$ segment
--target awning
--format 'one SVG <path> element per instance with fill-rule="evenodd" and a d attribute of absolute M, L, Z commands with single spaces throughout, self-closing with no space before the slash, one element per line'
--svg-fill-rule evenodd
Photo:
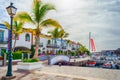
<path fill-rule="evenodd" d="M 31 52 L 29 48 L 22 46 L 19 46 L 15 47 L 14 51 L 18 51 L 30 53 Z"/>

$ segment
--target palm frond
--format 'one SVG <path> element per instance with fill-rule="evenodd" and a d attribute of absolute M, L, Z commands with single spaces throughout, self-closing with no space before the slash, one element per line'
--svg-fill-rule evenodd
<path fill-rule="evenodd" d="M 26 12 L 18 12 L 16 15 L 14 20 L 18 20 L 22 22 L 27 22 L 34 23 L 34 21 L 33 21 L 31 16 Z"/>
<path fill-rule="evenodd" d="M 41 2 L 40 4 L 38 0 L 34 0 L 33 7 L 32 12 L 33 10 L 33 16 L 34 14 L 33 18 L 35 22 L 36 21 L 39 25 L 40 21 L 40 13 L 39 13 L 41 5 L 40 6 Z"/>
<path fill-rule="evenodd" d="M 46 27 L 44 26 L 48 27 L 46 26 L 52 26 L 57 28 L 61 28 L 62 30 L 62 26 L 56 21 L 52 19 L 46 19 L 48 20 L 44 20 L 40 25 Z"/>
<path fill-rule="evenodd" d="M 53 29 L 55 30 L 48 31 L 48 35 L 49 33 L 52 37 L 53 38 L 59 38 L 59 29 L 57 28 Z"/>
<path fill-rule="evenodd" d="M 67 43 L 69 44 L 71 41 L 70 40 L 66 40 Z"/>
<path fill-rule="evenodd" d="M 17 34 L 22 33 L 23 33 L 22 29 L 23 31 L 23 27 L 24 23 L 19 21 L 14 21 L 13 24 L 13 28 L 16 32 Z"/>
<path fill-rule="evenodd" d="M 44 20 L 43 19 L 48 12 L 52 10 L 56 10 L 55 9 L 54 5 L 47 3 L 45 4 L 43 4 L 40 9 L 39 11 L 40 15 L 39 13 L 40 17 L 39 15 L 40 20 Z"/>
<path fill-rule="evenodd" d="M 65 33 L 63 37 L 63 38 L 67 38 L 69 35 L 69 33 Z"/>
<path fill-rule="evenodd" d="M 5 21 L 1 24 L 5 25 L 8 30 L 10 30 L 10 24 L 7 22 Z"/>
<path fill-rule="evenodd" d="M 65 38 L 69 36 L 69 33 L 66 33 L 63 28 L 61 31 L 60 29 L 59 36 L 61 38 Z"/>

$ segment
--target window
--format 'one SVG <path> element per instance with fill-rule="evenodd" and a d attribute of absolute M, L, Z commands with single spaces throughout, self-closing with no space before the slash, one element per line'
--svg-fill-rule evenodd
<path fill-rule="evenodd" d="M 51 42 L 52 41 L 48 40 L 48 44 L 51 44 Z"/>
<path fill-rule="evenodd" d="M 30 41 L 30 35 L 28 34 L 26 34 L 25 39 L 26 41 Z"/>
<path fill-rule="evenodd" d="M 0 41 L 2 42 L 4 39 L 4 31 L 0 31 Z"/>

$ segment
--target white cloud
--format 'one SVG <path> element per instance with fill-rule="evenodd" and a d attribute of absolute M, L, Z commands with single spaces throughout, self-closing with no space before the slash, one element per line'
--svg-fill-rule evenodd
<path fill-rule="evenodd" d="M 60 23 L 66 31 L 70 34 L 69 38 L 72 40 L 81 42 L 82 43 L 88 47 L 88 38 L 89 32 L 92 32 L 92 36 L 94 39 L 97 50 L 98 51 L 105 49 L 118 49 L 116 48 L 120 47 L 120 38 L 118 37 L 120 33 L 119 34 L 120 26 L 119 28 L 120 22 L 120 14 L 119 16 L 120 10 L 120 0 L 42 0 L 45 2 L 51 2 L 49 3 L 55 4 L 57 11 L 51 11 L 49 14 L 48 13 L 46 18 L 52 18 L 60 22 Z M 13 1 L 15 6 L 18 8 L 18 11 L 28 11 L 30 12 L 32 1 L 33 0 L 11 0 Z M 0 22 L 3 20 L 7 20 L 8 15 L 7 14 L 5 11 L 5 7 L 9 5 L 9 2 L 7 2 L 3 0 L 0 1 L 0 11 L 0 13 L 4 15 L 4 17 L 0 15 Z M 6 5 L 1 5 L 4 3 Z"/>

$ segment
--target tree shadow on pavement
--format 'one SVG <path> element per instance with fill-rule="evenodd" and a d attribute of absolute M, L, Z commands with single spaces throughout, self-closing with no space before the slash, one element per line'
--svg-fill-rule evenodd
<path fill-rule="evenodd" d="M 23 70 L 18 70 L 14 71 L 16 74 L 16 79 L 14 80 L 21 80 L 28 75 L 31 74 L 31 71 Z"/>

